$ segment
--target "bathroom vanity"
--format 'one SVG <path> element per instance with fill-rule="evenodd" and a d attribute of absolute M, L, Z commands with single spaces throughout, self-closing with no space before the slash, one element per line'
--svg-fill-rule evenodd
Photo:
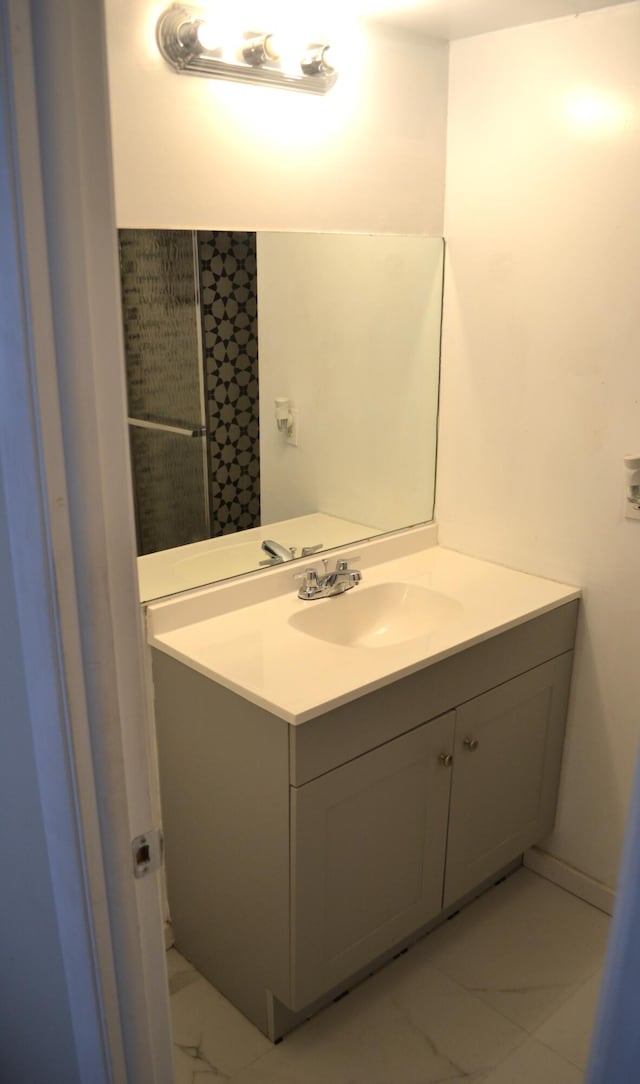
<path fill-rule="evenodd" d="M 272 570 L 251 588 L 231 585 L 150 607 L 148 633 L 152 656 L 169 897 L 176 948 L 273 1040 L 401 949 L 501 875 L 553 827 L 579 595 L 575 589 L 432 547 L 387 560 L 384 540 L 363 547 L 363 584 L 342 596 L 317 602 L 299 601 L 289 570 Z"/>

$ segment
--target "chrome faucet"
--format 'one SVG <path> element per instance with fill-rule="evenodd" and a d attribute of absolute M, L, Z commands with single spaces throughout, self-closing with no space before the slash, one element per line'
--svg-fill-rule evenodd
<path fill-rule="evenodd" d="M 296 558 L 296 547 L 291 547 L 287 548 L 276 541 L 267 539 L 261 543 L 261 549 L 269 555 L 268 560 L 260 562 L 260 565 L 272 565 L 290 561 Z M 306 557 L 322 549 L 324 545 L 320 543 L 308 546 L 303 546 L 301 550 L 301 557 Z"/>
<path fill-rule="evenodd" d="M 325 572 L 321 575 L 315 567 L 307 568 L 304 573 L 293 578 L 304 580 L 298 592 L 298 597 L 304 600 L 311 600 L 329 597 L 343 593 L 358 584 L 362 579 L 362 573 L 358 570 L 349 567 L 349 558 L 337 560 L 335 569 L 327 572 L 327 562 L 324 562 Z M 358 560 L 354 556 L 351 560 Z"/>
<path fill-rule="evenodd" d="M 295 547 L 288 549 L 276 541 L 265 538 L 261 545 L 261 549 L 268 554 L 271 559 L 276 563 L 288 562 L 294 559 L 295 555 Z"/>

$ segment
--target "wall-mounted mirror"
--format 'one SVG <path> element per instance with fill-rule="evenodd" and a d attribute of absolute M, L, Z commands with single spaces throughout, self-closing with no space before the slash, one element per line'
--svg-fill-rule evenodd
<path fill-rule="evenodd" d="M 142 230 L 120 230 L 123 312 L 141 597 L 143 601 L 261 568 L 267 563 L 301 557 L 432 519 L 433 514 L 443 257 L 443 240 L 416 236 Z M 266 539 L 277 543 L 270 553 L 262 547 Z"/>

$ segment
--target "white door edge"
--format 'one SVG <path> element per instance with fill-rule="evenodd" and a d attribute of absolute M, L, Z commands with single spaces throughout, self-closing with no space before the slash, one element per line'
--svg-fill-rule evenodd
<path fill-rule="evenodd" d="M 37 5 L 0 0 L 2 142 L 8 168 L 3 175 L 2 236 L 14 242 L 2 246 L 0 262 L 11 354 L 0 368 L 0 466 L 4 478 L 24 660 L 29 672 L 30 708 L 57 914 L 82 1078 L 91 1084 L 109 1080 L 165 1084 L 173 1079 L 159 875 L 134 880 L 129 841 L 152 826 L 148 715 L 142 664 L 142 637 L 136 587 L 135 542 L 129 478 L 124 378 L 102 6 L 75 0 L 45 0 Z"/>

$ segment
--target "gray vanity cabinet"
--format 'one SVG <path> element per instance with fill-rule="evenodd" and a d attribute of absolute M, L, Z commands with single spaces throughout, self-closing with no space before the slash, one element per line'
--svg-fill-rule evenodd
<path fill-rule="evenodd" d="M 553 827 L 577 613 L 574 601 L 499 634 L 301 724 L 292 725 L 156 649 L 152 655 L 168 893 L 177 948 L 272 1039 L 282 1035 L 311 1012 L 436 923 L 445 912 L 482 889 Z"/>
<path fill-rule="evenodd" d="M 456 712 L 447 854 L 443 907 L 447 908 L 546 835 L 553 826 L 571 668 L 571 654 L 564 654 L 462 705 Z"/>
<path fill-rule="evenodd" d="M 453 711 L 302 786 L 291 788 L 292 876 L 292 1007 L 301 1009 L 436 916 L 441 909 L 451 771 L 445 766 L 452 753 L 455 717 Z"/>
<path fill-rule="evenodd" d="M 553 822 L 572 657 L 566 653 L 467 702 L 457 708 L 302 786 L 291 788 L 292 846 L 292 1007 L 298 1010 L 399 943 L 490 878 L 547 833 Z"/>

